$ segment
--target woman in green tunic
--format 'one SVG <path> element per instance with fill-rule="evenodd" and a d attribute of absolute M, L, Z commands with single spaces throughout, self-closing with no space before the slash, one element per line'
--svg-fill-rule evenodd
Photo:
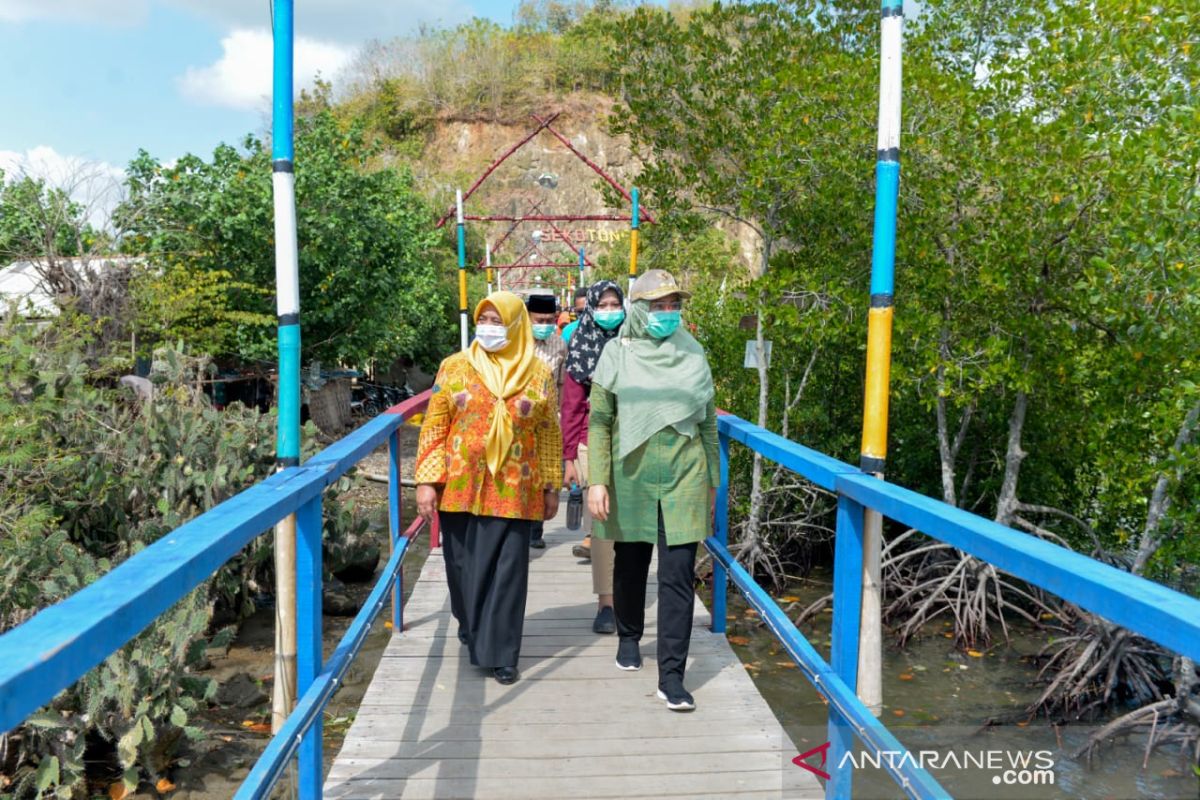
<path fill-rule="evenodd" d="M 683 685 L 694 607 L 694 561 L 698 544 L 711 533 L 713 499 L 720 479 L 715 403 L 711 372 L 702 347 L 679 323 L 683 299 L 689 297 L 666 271 L 652 270 L 637 279 L 631 291 L 630 314 L 620 337 L 606 344 L 593 376 L 588 442 L 590 461 L 589 509 L 595 521 L 594 536 L 615 541 L 614 602 L 618 637 L 617 667 L 624 670 L 641 669 L 640 641 L 644 628 L 646 583 L 653 550 L 658 547 L 658 640 L 659 696 L 672 710 L 691 711 L 696 704 Z"/>

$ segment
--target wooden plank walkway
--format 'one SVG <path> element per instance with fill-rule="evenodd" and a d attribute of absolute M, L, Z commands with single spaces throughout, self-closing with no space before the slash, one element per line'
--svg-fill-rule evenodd
<path fill-rule="evenodd" d="M 816 777 L 790 763 L 797 752 L 723 636 L 711 633 L 709 613 L 698 600 L 686 684 L 697 700 L 696 712 L 672 713 L 657 696 L 653 565 L 641 672 L 622 672 L 615 667 L 616 638 L 591 633 L 595 604 L 589 568 L 569 553 L 579 536 L 564 529 L 565 502 L 557 520 L 546 525 L 547 549 L 533 552 L 519 682 L 505 687 L 469 662 L 450 615 L 441 550 L 433 550 L 405 609 L 406 632 L 391 638 L 325 785 L 325 797 L 349 800 L 408 798 L 478 798 L 485 800 L 663 797 L 710 798 L 824 798 Z"/>

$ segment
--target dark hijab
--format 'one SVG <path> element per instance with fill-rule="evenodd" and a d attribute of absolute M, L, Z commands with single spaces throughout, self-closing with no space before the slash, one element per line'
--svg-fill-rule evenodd
<path fill-rule="evenodd" d="M 565 369 L 572 378 L 585 387 L 590 385 L 593 373 L 606 343 L 620 334 L 621 325 L 611 330 L 604 330 L 595 321 L 594 314 L 604 293 L 611 290 L 616 293 L 620 301 L 624 304 L 624 293 L 617 283 L 605 280 L 594 284 L 587 289 L 587 304 L 580 316 L 577 327 L 569 341 Z"/>

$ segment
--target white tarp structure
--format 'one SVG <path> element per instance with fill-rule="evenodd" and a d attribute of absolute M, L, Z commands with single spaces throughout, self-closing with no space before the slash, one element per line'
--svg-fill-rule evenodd
<path fill-rule="evenodd" d="M 11 303 L 16 303 L 18 312 L 25 316 L 35 318 L 43 318 L 57 315 L 58 309 L 51 294 L 43 286 L 36 264 L 31 261 L 18 261 L 0 268 L 0 302 L 5 306 Z"/>

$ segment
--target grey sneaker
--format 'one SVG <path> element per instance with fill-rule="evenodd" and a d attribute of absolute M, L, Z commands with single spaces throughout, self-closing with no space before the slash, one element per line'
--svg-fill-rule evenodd
<path fill-rule="evenodd" d="M 599 609 L 593 623 L 593 632 L 599 634 L 613 634 L 616 630 L 616 625 L 614 609 L 610 606 L 606 606 Z"/>
<path fill-rule="evenodd" d="M 616 666 L 620 669 L 626 671 L 639 671 L 642 667 L 642 660 L 638 643 L 632 640 L 621 640 L 618 646 L 618 650 L 616 660 Z"/>
<path fill-rule="evenodd" d="M 683 688 L 682 683 L 674 683 L 664 687 L 660 687 L 657 692 L 657 698 L 665 701 L 669 710 L 682 712 L 691 711 L 696 708 L 694 697 Z"/>

